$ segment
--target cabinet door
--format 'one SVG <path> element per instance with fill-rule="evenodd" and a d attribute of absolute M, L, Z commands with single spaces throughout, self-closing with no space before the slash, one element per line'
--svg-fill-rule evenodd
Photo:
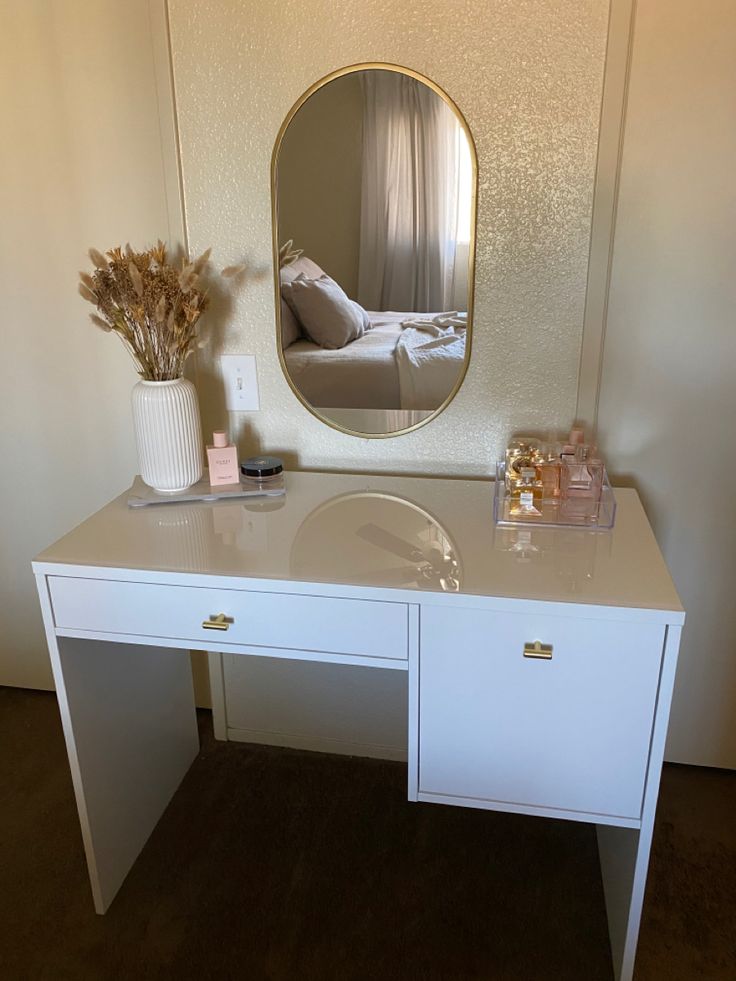
<path fill-rule="evenodd" d="M 651 624 L 425 607 L 421 611 L 419 686 L 419 792 L 472 800 L 557 809 L 638 819 L 641 809 L 664 638 L 664 627 Z M 537 641 L 553 647 L 550 660 L 524 657 L 524 644 Z"/>

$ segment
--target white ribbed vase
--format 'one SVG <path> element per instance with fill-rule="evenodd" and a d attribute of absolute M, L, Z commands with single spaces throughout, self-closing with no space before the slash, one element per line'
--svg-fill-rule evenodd
<path fill-rule="evenodd" d="M 201 478 L 203 471 L 203 448 L 199 410 L 196 389 L 185 377 L 167 381 L 139 381 L 132 390 L 132 411 L 141 477 L 145 483 L 159 493 L 175 493 L 185 490 Z"/>

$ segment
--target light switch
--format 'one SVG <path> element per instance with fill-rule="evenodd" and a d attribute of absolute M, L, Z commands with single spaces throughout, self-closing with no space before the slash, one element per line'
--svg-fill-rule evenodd
<path fill-rule="evenodd" d="M 260 409 L 256 365 L 256 358 L 252 355 L 222 355 L 220 360 L 225 389 L 227 411 L 251 411 Z"/>

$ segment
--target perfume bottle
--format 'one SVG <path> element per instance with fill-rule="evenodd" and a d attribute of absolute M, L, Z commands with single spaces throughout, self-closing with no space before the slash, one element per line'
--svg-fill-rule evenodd
<path fill-rule="evenodd" d="M 236 447 L 228 442 L 227 434 L 223 431 L 214 431 L 213 436 L 213 444 L 207 446 L 207 451 L 210 486 L 215 487 L 225 485 L 239 484 L 239 473 Z"/>
<path fill-rule="evenodd" d="M 573 427 L 570 431 L 567 444 L 562 448 L 561 459 L 569 463 L 582 462 L 593 458 L 598 459 L 597 448 L 595 444 L 587 442 L 585 438 L 585 433 L 582 427 Z"/>
<path fill-rule="evenodd" d="M 547 500 L 557 500 L 560 495 L 561 444 L 553 442 L 549 442 L 543 445 L 539 461 L 536 465 L 537 475 L 542 484 L 543 498 Z"/>
<path fill-rule="evenodd" d="M 594 443 L 587 442 L 583 428 L 573 427 L 569 435 L 569 442 L 563 449 L 561 457 L 560 488 L 560 516 L 563 521 L 574 523 L 596 523 L 599 518 L 603 487 L 605 480 L 605 468 Z"/>
<path fill-rule="evenodd" d="M 507 492 L 513 494 L 521 476 L 522 468 L 534 468 L 539 458 L 540 450 L 540 441 L 534 438 L 521 436 L 514 439 L 507 447 L 505 461 L 505 480 Z"/>
<path fill-rule="evenodd" d="M 535 500 L 541 500 L 543 496 L 543 487 L 542 482 L 539 478 L 536 466 L 530 466 L 521 468 L 518 478 L 515 482 L 510 496 L 517 497 L 523 492 L 528 491 L 532 493 Z"/>
<path fill-rule="evenodd" d="M 572 496 L 581 496 L 575 493 L 589 487 L 591 483 L 588 473 L 584 466 L 585 461 L 597 457 L 594 445 L 586 443 L 583 427 L 573 427 L 570 431 L 567 443 L 563 445 L 560 456 L 561 464 L 560 487 L 560 496 L 567 496 L 563 490 L 563 483 L 566 491 L 573 490 Z"/>
<path fill-rule="evenodd" d="M 509 510 L 510 516 L 523 517 L 534 517 L 541 516 L 541 504 L 543 493 L 542 482 L 538 479 L 535 467 L 523 467 L 515 484 L 513 494 L 513 502 Z"/>
<path fill-rule="evenodd" d="M 583 428 L 574 426 L 570 431 L 568 442 L 574 446 L 577 446 L 585 443 L 585 434 Z"/>
<path fill-rule="evenodd" d="M 585 444 L 578 444 L 573 461 L 563 460 L 561 471 L 560 491 L 563 499 L 581 498 L 596 502 L 600 501 L 604 476 L 604 466 L 603 461 L 593 455 L 593 449 Z"/>
<path fill-rule="evenodd" d="M 568 442 L 568 443 L 562 445 L 560 457 L 562 464 L 570 464 L 575 463 L 576 457 L 576 445 Z"/>

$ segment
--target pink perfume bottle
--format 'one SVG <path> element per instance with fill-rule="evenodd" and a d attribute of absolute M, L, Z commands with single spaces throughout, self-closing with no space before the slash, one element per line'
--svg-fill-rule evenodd
<path fill-rule="evenodd" d="M 604 476 L 604 466 L 602 460 L 595 457 L 588 457 L 585 452 L 587 447 L 579 446 L 574 462 L 563 461 L 561 472 L 561 494 L 563 499 L 582 498 L 598 502 L 601 496 Z"/>
<path fill-rule="evenodd" d="M 236 447 L 228 442 L 227 434 L 223 431 L 214 431 L 213 436 L 213 445 L 207 445 L 207 451 L 210 485 L 214 487 L 239 483 L 239 473 Z"/>

